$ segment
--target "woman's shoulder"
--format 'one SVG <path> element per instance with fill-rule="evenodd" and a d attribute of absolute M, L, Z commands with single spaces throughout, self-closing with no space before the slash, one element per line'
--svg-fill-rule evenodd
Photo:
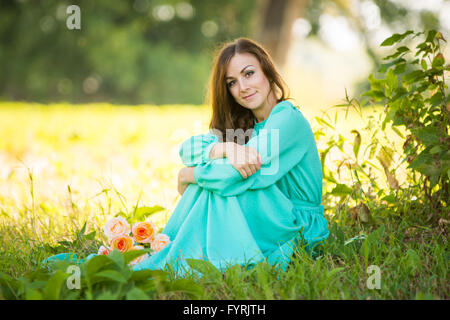
<path fill-rule="evenodd" d="M 309 122 L 303 114 L 298 107 L 294 106 L 290 101 L 285 100 L 274 106 L 277 107 L 272 110 L 271 118 L 273 119 L 272 126 L 283 130 L 283 132 L 287 132 L 300 138 L 303 139 L 308 136 L 313 137 L 313 134 L 311 126 Z"/>
<path fill-rule="evenodd" d="M 306 119 L 300 110 L 296 105 L 295 107 L 293 103 L 287 100 L 283 100 L 276 105 L 275 106 L 272 111 L 271 116 L 275 116 L 279 117 L 286 118 L 286 120 L 295 121 L 307 121 Z"/>

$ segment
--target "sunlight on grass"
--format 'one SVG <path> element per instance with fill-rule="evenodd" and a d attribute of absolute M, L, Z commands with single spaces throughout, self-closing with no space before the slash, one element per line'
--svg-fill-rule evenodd
<path fill-rule="evenodd" d="M 75 230 L 88 220 L 88 229 L 103 225 L 106 217 L 121 211 L 126 212 L 136 205 L 162 205 L 166 210 L 152 217 L 159 228 L 163 227 L 179 198 L 177 192 L 177 172 L 183 165 L 178 155 L 179 144 L 190 136 L 208 131 L 210 111 L 206 106 L 114 106 L 107 104 L 70 105 L 60 104 L 46 105 L 19 103 L 1 103 L 0 108 L 0 200 L 3 216 L 3 222 L 24 220 L 24 215 L 34 214 L 32 230 L 41 237 L 47 236 L 49 240 L 67 233 L 71 227 Z M 347 120 L 342 119 L 344 115 L 341 110 L 336 130 L 348 139 L 352 139 L 351 129 L 361 130 L 362 122 L 356 113 L 350 109 Z M 331 167 L 341 160 L 332 149 L 327 164 Z M 307 110 L 302 110 L 315 128 L 315 121 Z M 335 108 L 325 112 L 334 118 Z M 322 142 L 318 141 L 319 150 Z"/>
<path fill-rule="evenodd" d="M 148 106 L 118 107 L 104 104 L 72 106 L 61 104 L 49 106 L 19 103 L 2 103 L 0 107 L 0 203 L 3 214 L 3 223 L 12 219 L 17 223 L 34 212 L 38 218 L 32 220 L 34 225 L 30 228 L 42 237 L 46 234 L 51 239 L 58 235 L 67 233 L 68 221 L 74 224 L 75 230 L 87 219 L 89 228 L 103 225 L 107 215 L 132 209 L 136 203 L 149 206 L 159 204 L 167 209 L 152 218 L 159 227 L 163 226 L 177 203 L 177 172 L 183 166 L 178 155 L 179 144 L 190 136 L 207 131 L 209 115 L 207 108 L 194 106 L 170 106 L 164 107 Z"/>
<path fill-rule="evenodd" d="M 129 212 L 136 206 L 161 206 L 166 209 L 150 217 L 159 229 L 163 228 L 179 200 L 177 189 L 177 173 L 183 165 L 178 155 L 180 143 L 193 135 L 208 131 L 210 111 L 206 106 L 175 105 L 161 106 L 114 106 L 107 104 L 69 105 L 63 104 L 45 105 L 22 103 L 0 103 L 0 271 L 16 277 L 35 269 L 43 259 L 55 252 L 55 246 L 67 240 L 74 252 L 84 255 L 96 252 L 100 242 L 105 242 L 102 229 L 107 219 L 121 212 Z M 346 220 L 351 207 L 363 198 L 355 194 L 346 203 L 346 210 L 337 217 L 339 196 L 325 198 L 326 217 L 330 224 L 330 237 L 322 255 L 315 259 L 299 250 L 286 273 L 262 263 L 250 271 L 234 265 L 220 278 L 211 283 L 203 279 L 195 279 L 205 291 L 200 296 L 206 299 L 268 299 L 429 298 L 447 297 L 448 289 L 444 279 L 447 272 L 440 238 L 427 231 L 427 239 L 407 240 L 417 235 L 415 217 L 402 221 L 400 225 L 385 224 L 381 215 L 377 231 L 369 234 L 366 245 L 344 246 L 345 240 L 361 232 L 367 233 L 378 225 L 360 225 L 355 221 Z M 353 160 L 354 129 L 361 133 L 361 146 L 358 161 L 373 159 L 369 154 L 377 124 L 367 128 L 370 118 L 377 119 L 382 108 L 364 108 L 362 118 L 352 109 L 345 118 L 345 109 L 330 108 L 324 111 L 301 109 L 310 122 L 314 132 L 319 133 L 317 141 L 319 151 L 323 152 L 332 140 L 334 146 L 325 158 L 325 167 L 338 181 L 352 187 L 355 182 L 350 170 L 341 164 Z M 390 145 L 395 151 L 392 167 L 401 185 L 407 173 L 401 161 L 401 138 L 388 127 L 386 131 L 376 133 L 378 144 Z M 382 291 L 367 291 L 365 282 L 367 262 L 383 265 L 384 279 Z M 374 181 L 389 189 L 382 167 L 377 164 L 380 168 L 373 176 Z M 186 299 L 186 294 L 182 292 L 159 293 L 159 299 Z M 86 233 L 96 231 L 95 239 L 83 239 L 74 245 L 85 222 Z M 435 254 L 422 245 L 426 241 L 436 242 Z M 329 194 L 335 183 L 324 182 L 324 195 Z M 390 210 L 387 206 L 378 213 L 382 215 Z M 423 276 L 426 274 L 439 274 L 440 278 Z M 319 121 L 316 116 L 326 121 L 331 127 Z M 415 283 L 417 288 L 410 288 L 409 283 Z"/>

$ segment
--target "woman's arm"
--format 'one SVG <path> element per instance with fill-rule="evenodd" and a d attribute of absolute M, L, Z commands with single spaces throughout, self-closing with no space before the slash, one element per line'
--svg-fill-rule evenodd
<path fill-rule="evenodd" d="M 246 179 L 232 166 L 228 159 L 223 159 L 213 160 L 195 167 L 193 172 L 196 183 L 201 187 L 225 196 L 233 196 L 251 189 L 264 188 L 276 182 L 303 159 L 305 155 L 312 147 L 315 142 L 314 135 L 308 122 L 301 113 L 290 104 L 286 103 L 273 110 L 264 128 L 260 130 L 259 134 L 251 138 L 246 146 L 254 148 L 261 154 L 262 164 L 261 170 Z"/>
<path fill-rule="evenodd" d="M 218 159 L 227 158 L 230 163 L 241 175 L 245 179 L 257 172 L 261 167 L 262 163 L 261 156 L 256 149 L 250 147 L 237 144 L 233 142 L 227 142 L 223 143 L 217 143 L 211 151 L 210 159 Z"/>
<path fill-rule="evenodd" d="M 256 149 L 250 147 L 238 145 L 238 144 L 230 142 L 224 143 L 216 143 L 211 150 L 209 157 L 212 159 L 217 159 L 228 158 L 230 163 L 241 175 L 245 179 L 257 172 L 261 167 L 262 163 L 261 156 Z M 178 191 L 182 196 L 189 183 L 196 183 L 194 176 L 194 167 L 185 167 L 180 170 L 178 177 Z"/>
<path fill-rule="evenodd" d="M 219 154 L 214 152 L 214 154 L 211 153 L 212 149 L 218 144 L 219 144 L 218 137 L 210 132 L 209 133 L 193 136 L 183 142 L 180 147 L 179 154 L 182 161 L 185 166 L 189 167 L 205 163 L 211 160 L 219 158 Z M 214 158 L 209 157 L 213 154 Z"/>
<path fill-rule="evenodd" d="M 180 170 L 178 176 L 178 191 L 182 196 L 185 191 L 187 187 L 190 183 L 196 183 L 196 182 L 193 175 L 193 171 L 194 167 L 185 167 Z"/>
<path fill-rule="evenodd" d="M 228 147 L 229 149 L 229 142 L 219 142 L 215 144 L 214 145 L 211 150 L 209 156 L 210 159 L 216 159 L 225 158 L 226 156 L 226 151 Z"/>

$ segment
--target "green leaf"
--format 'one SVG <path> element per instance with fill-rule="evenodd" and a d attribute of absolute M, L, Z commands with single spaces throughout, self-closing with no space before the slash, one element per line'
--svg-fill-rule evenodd
<path fill-rule="evenodd" d="M 135 271 L 131 274 L 130 281 L 137 281 L 157 278 L 160 280 L 167 280 L 169 274 L 165 271 L 159 270 L 150 270 L 145 269 L 141 270 Z"/>
<path fill-rule="evenodd" d="M 29 288 L 26 288 L 25 295 L 25 299 L 28 300 L 43 300 L 43 297 L 41 293 L 37 290 Z"/>
<path fill-rule="evenodd" d="M 361 135 L 357 130 L 354 129 L 350 132 L 354 134 L 355 134 L 355 139 L 353 145 L 353 151 L 356 159 L 357 157 L 358 159 L 358 154 L 360 149 L 361 141 Z"/>
<path fill-rule="evenodd" d="M 368 78 L 370 85 L 371 89 L 373 90 L 377 90 L 381 91 L 383 88 L 384 87 L 382 85 L 383 81 L 374 77 L 373 74 L 370 74 Z"/>
<path fill-rule="evenodd" d="M 215 278 L 220 279 L 222 276 L 221 272 L 211 263 L 209 261 L 198 259 L 186 259 L 186 261 L 191 268 L 205 275 Z"/>
<path fill-rule="evenodd" d="M 145 292 L 140 289 L 136 287 L 133 287 L 126 295 L 126 299 L 129 300 L 150 300 L 150 298 Z"/>
<path fill-rule="evenodd" d="M 151 252 L 149 249 L 145 249 L 141 250 L 132 250 L 124 253 L 123 255 L 125 264 L 129 264 L 130 262 L 143 255 Z"/>
<path fill-rule="evenodd" d="M 414 135 L 419 138 L 426 147 L 431 147 L 439 144 L 439 128 L 432 126 L 428 126 L 426 127 L 417 129 L 413 129 L 411 130 Z"/>
<path fill-rule="evenodd" d="M 440 145 L 438 145 L 434 146 L 432 149 L 431 147 L 430 154 L 434 154 L 439 153 L 443 150 L 442 149 Z"/>
<path fill-rule="evenodd" d="M 407 96 L 409 93 L 403 86 L 399 86 L 395 89 L 394 94 L 394 95 L 391 99 L 391 101 L 395 101 L 396 100 L 401 99 Z"/>
<path fill-rule="evenodd" d="M 437 31 L 435 30 L 430 30 L 428 33 L 425 41 L 428 42 L 433 43 L 433 41 L 435 38 L 437 34 Z"/>
<path fill-rule="evenodd" d="M 18 289 L 18 280 L 14 279 L 5 273 L 1 272 L 0 273 L 0 289 L 1 287 L 3 297 L 8 300 L 17 299 L 19 298 L 17 293 L 16 292 Z"/>
<path fill-rule="evenodd" d="M 327 149 L 320 153 L 321 162 L 322 168 L 322 172 L 324 172 L 325 159 L 330 150 L 333 146 L 328 147 Z"/>
<path fill-rule="evenodd" d="M 95 230 L 85 236 L 85 239 L 88 240 L 95 240 L 96 231 Z"/>
<path fill-rule="evenodd" d="M 344 184 L 337 184 L 337 186 L 331 191 L 331 195 L 332 194 L 336 196 L 345 196 L 351 193 L 352 193 L 353 189 Z"/>
<path fill-rule="evenodd" d="M 315 117 L 316 121 L 320 124 L 327 126 L 334 130 L 336 129 L 333 126 L 323 119 L 318 117 Z"/>
<path fill-rule="evenodd" d="M 195 282 L 189 279 L 177 279 L 168 283 L 166 291 L 170 292 L 175 291 L 180 291 L 185 293 L 192 299 L 201 299 L 204 295 L 204 290 L 202 286 Z"/>
<path fill-rule="evenodd" d="M 387 98 L 386 97 L 383 92 L 384 91 L 376 90 L 369 90 L 364 93 L 363 96 L 368 96 L 375 100 L 376 101 L 381 100 L 385 98 Z"/>
<path fill-rule="evenodd" d="M 96 297 L 96 300 L 117 300 L 117 295 L 110 292 L 110 291 L 107 291 L 103 292 Z"/>
<path fill-rule="evenodd" d="M 381 65 L 378 71 L 381 73 L 385 73 L 389 68 L 395 65 L 397 66 L 401 65 L 405 65 L 406 61 L 406 60 L 402 58 L 399 58 L 397 59 L 385 64 L 381 64 Z M 370 82 L 370 77 L 369 80 Z"/>
<path fill-rule="evenodd" d="M 437 106 L 443 104 L 444 104 L 444 98 L 441 92 L 436 92 L 430 99 L 430 104 L 433 106 Z"/>
<path fill-rule="evenodd" d="M 402 34 L 394 34 L 383 41 L 380 45 L 381 46 L 390 46 L 402 40 L 410 34 L 414 33 L 412 32 L 414 31 L 409 30 Z"/>
<path fill-rule="evenodd" d="M 426 71 L 428 67 L 426 62 L 425 59 L 422 59 L 421 61 L 421 65 L 423 70 Z"/>
<path fill-rule="evenodd" d="M 337 180 L 332 176 L 330 175 L 326 175 L 324 178 L 328 181 L 333 183 L 338 184 Z"/>
<path fill-rule="evenodd" d="M 410 163 L 409 167 L 416 170 L 425 175 L 429 177 L 438 177 L 440 174 L 442 169 L 440 165 L 434 162 L 433 156 L 426 150 L 424 150 Z"/>
<path fill-rule="evenodd" d="M 381 46 L 390 46 L 394 44 L 402 39 L 400 34 L 393 34 L 393 35 L 385 39 L 380 45 Z"/>
<path fill-rule="evenodd" d="M 332 279 L 335 275 L 344 270 L 345 270 L 345 267 L 337 267 L 339 268 L 335 268 L 329 271 L 328 271 L 326 276 L 327 280 L 328 280 Z"/>
<path fill-rule="evenodd" d="M 405 72 L 406 70 L 406 63 L 400 63 L 402 64 L 397 64 L 395 68 L 393 70 L 395 75 L 396 74 L 401 74 Z"/>
<path fill-rule="evenodd" d="M 386 81 L 387 87 L 386 94 L 387 96 L 391 96 L 394 91 L 397 87 L 398 83 L 397 77 L 392 69 L 390 69 L 387 73 L 386 77 Z"/>
<path fill-rule="evenodd" d="M 134 219 L 135 221 L 139 221 L 143 220 L 147 217 L 155 213 L 165 210 L 165 208 L 157 205 L 156 206 L 148 207 L 141 207 L 137 208 L 134 214 Z"/>
<path fill-rule="evenodd" d="M 395 204 L 397 200 L 396 199 L 395 195 L 394 194 L 390 194 L 386 196 L 381 199 L 382 200 L 384 200 L 388 202 L 389 203 Z"/>
<path fill-rule="evenodd" d="M 442 53 L 438 53 L 434 58 L 432 62 L 432 68 L 438 68 L 443 66 L 445 62 L 445 59 Z"/>
<path fill-rule="evenodd" d="M 116 216 L 116 217 L 119 216 L 124 218 L 127 219 L 129 218 L 127 214 L 125 212 L 121 211 L 117 213 Z"/>
<path fill-rule="evenodd" d="M 398 50 L 393 54 L 389 56 L 383 58 L 383 60 L 387 60 L 392 58 L 396 58 L 400 55 L 406 52 L 410 51 L 410 49 L 409 48 L 405 46 L 402 46 L 396 49 Z"/>
<path fill-rule="evenodd" d="M 86 228 L 87 221 L 86 220 L 83 226 L 79 232 L 77 233 L 80 235 L 84 235 Z"/>
<path fill-rule="evenodd" d="M 404 76 L 404 80 L 407 82 L 411 82 L 409 83 L 416 81 L 421 78 L 426 76 L 426 73 L 421 70 L 415 70 L 411 72 Z"/>
<path fill-rule="evenodd" d="M 424 79 L 424 81 L 420 82 L 418 82 L 419 85 L 414 91 L 414 87 L 413 89 L 413 93 L 415 91 L 419 93 L 423 92 L 428 89 L 431 83 L 428 80 Z"/>
<path fill-rule="evenodd" d="M 93 275 L 108 264 L 113 263 L 113 260 L 104 255 L 99 255 L 90 259 L 87 263 L 86 269 L 87 271 L 87 275 L 89 276 Z"/>
<path fill-rule="evenodd" d="M 123 284 L 127 283 L 127 281 L 122 274 L 115 270 L 111 270 L 107 269 L 109 270 L 104 270 L 97 273 L 95 275 L 96 279 L 98 277 L 109 279 Z"/>
<path fill-rule="evenodd" d="M 404 139 L 404 137 L 402 133 L 394 126 L 391 127 L 392 129 L 397 135 L 403 139 Z"/>
<path fill-rule="evenodd" d="M 109 253 L 107 257 L 115 262 L 116 264 L 119 268 L 123 268 L 125 266 L 125 262 L 124 257 L 120 251 L 116 249 L 115 249 Z"/>
<path fill-rule="evenodd" d="M 49 279 L 44 291 L 43 297 L 47 300 L 58 300 L 59 298 L 61 289 L 65 279 L 69 276 L 65 273 L 60 270 L 57 270 L 53 276 Z"/>

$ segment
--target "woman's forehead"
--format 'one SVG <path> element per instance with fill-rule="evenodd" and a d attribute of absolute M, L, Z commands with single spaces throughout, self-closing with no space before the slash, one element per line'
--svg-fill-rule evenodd
<path fill-rule="evenodd" d="M 258 67 L 259 65 L 259 61 L 252 54 L 246 53 L 242 53 L 240 54 L 238 53 L 233 56 L 228 65 L 227 70 L 227 77 L 229 76 L 233 76 L 237 75 L 243 71 L 246 67 L 250 65 L 251 66 Z"/>

